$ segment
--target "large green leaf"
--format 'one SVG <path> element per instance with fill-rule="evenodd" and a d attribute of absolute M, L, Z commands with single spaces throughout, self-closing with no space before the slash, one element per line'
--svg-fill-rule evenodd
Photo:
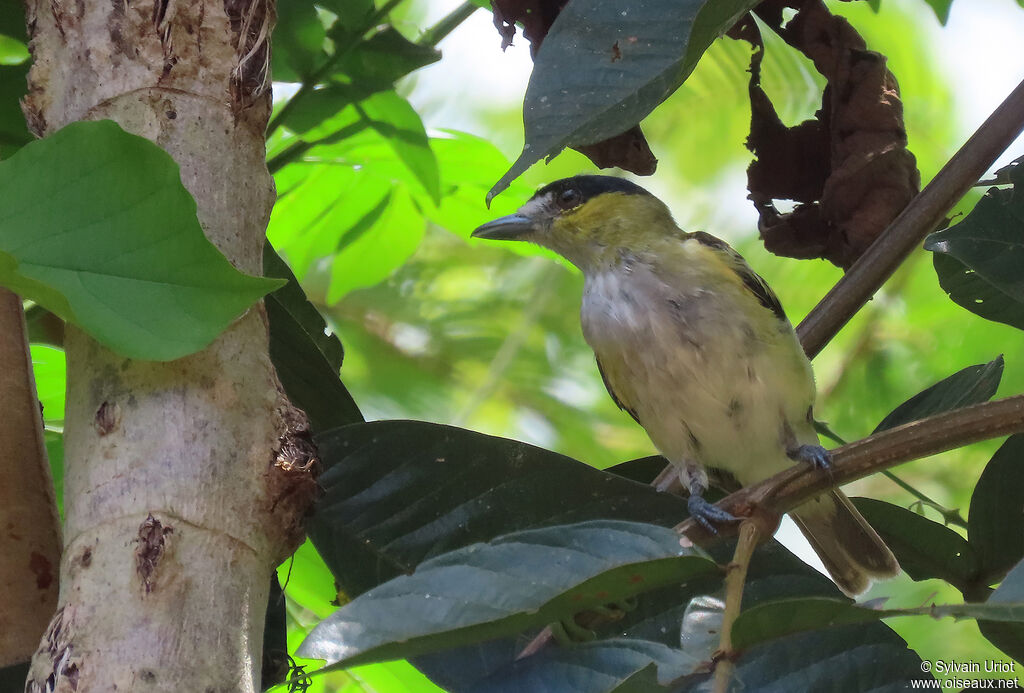
<path fill-rule="evenodd" d="M 987 585 L 1000 580 L 1007 571 L 1024 557 L 1024 513 L 1021 508 L 1024 497 L 1024 435 L 1019 434 L 1009 437 L 992 457 L 975 486 L 970 505 L 968 519 L 968 537 L 981 559 L 983 575 Z"/>
<path fill-rule="evenodd" d="M 1020 663 L 1024 665 L 1024 623 L 1011 623 L 995 621 L 979 621 L 978 626 L 984 636 L 1002 650 Z M 1024 560 L 1009 571 L 1002 583 L 988 599 L 988 603 L 1003 604 L 1024 603 Z"/>
<path fill-rule="evenodd" d="M 282 2 L 277 9 L 277 19 L 272 36 L 273 40 L 272 61 L 273 76 L 276 81 L 291 82 L 300 82 L 309 78 L 328 57 L 324 49 L 326 31 L 313 3 L 300 0 L 294 0 L 290 2 Z"/>
<path fill-rule="evenodd" d="M 338 376 L 343 357 L 343 348 L 337 336 L 329 332 L 324 319 L 308 300 L 289 268 L 268 243 L 264 250 L 264 275 L 284 279 L 289 283 L 267 296 L 265 300 L 270 332 L 270 356 L 289 398 L 307 413 L 314 432 L 363 420 L 362 414 Z"/>
<path fill-rule="evenodd" d="M 383 421 L 341 427 L 316 437 L 322 461 L 329 467 L 319 480 L 324 492 L 308 525 L 309 535 L 343 589 L 352 597 L 398 575 L 412 572 L 421 561 L 448 551 L 514 531 L 599 518 L 610 518 L 673 525 L 687 515 L 686 500 L 596 470 L 569 458 L 534 446 L 447 426 L 414 421 Z"/>
<path fill-rule="evenodd" d="M 409 102 L 394 91 L 382 91 L 363 100 L 359 105 L 368 117 L 371 127 L 381 135 L 399 158 L 415 176 L 435 204 L 439 201 L 439 173 L 437 160 L 432 150 L 422 121 Z"/>
<path fill-rule="evenodd" d="M 636 639 L 619 638 L 579 644 L 569 648 L 552 645 L 536 655 L 517 661 L 509 667 L 481 680 L 467 689 L 469 693 L 521 693 L 525 691 L 556 691 L 560 693 L 591 693 L 598 691 L 613 693 L 663 690 L 672 681 L 692 672 L 704 663 L 700 658 L 678 649 L 671 648 L 660 643 Z"/>
<path fill-rule="evenodd" d="M 353 83 L 376 90 L 391 89 L 396 80 L 422 67 L 440 60 L 441 56 L 440 52 L 429 46 L 424 46 L 411 42 L 393 27 L 388 26 L 361 42 L 339 64 L 340 71 Z"/>
<path fill-rule="evenodd" d="M 1024 596 L 1014 592 L 1011 600 L 996 602 L 933 605 L 903 609 L 876 609 L 843 600 L 822 598 L 793 599 L 762 603 L 742 612 L 734 624 L 732 632 L 733 645 L 739 649 L 745 649 L 757 644 L 796 633 L 835 626 L 860 623 L 897 616 L 924 616 L 934 618 L 977 619 L 982 618 L 1010 623 L 1024 623 Z"/>
<path fill-rule="evenodd" d="M 991 188 L 970 213 L 959 224 L 929 235 L 923 247 L 935 253 L 934 262 L 940 284 L 953 301 L 982 317 L 1024 329 L 1024 273 L 1019 272 L 1024 260 L 1024 188 L 1024 171 L 1018 165 L 1007 173 L 1015 186 L 1010 189 Z"/>
<path fill-rule="evenodd" d="M 1002 355 L 988 363 L 970 366 L 950 376 L 912 397 L 892 411 L 875 429 L 875 433 L 950 410 L 987 401 L 995 394 L 1002 376 L 1004 363 Z"/>
<path fill-rule="evenodd" d="M 236 270 L 205 236 L 197 220 L 195 202 L 180 182 L 178 167 L 166 152 L 144 138 L 126 133 L 111 121 L 75 123 L 44 139 L 28 144 L 0 165 L 0 195 L 6 202 L 0 212 L 0 283 L 76 324 L 105 345 L 129 357 L 154 360 L 173 360 L 204 348 L 239 315 L 264 294 L 282 285 L 281 281 L 248 276 Z"/>
<path fill-rule="evenodd" d="M 964 592 L 971 589 L 978 577 L 981 564 L 974 549 L 961 535 L 945 526 L 904 508 L 878 500 L 857 497 L 854 501 L 856 506 L 892 550 L 903 570 L 915 581 L 937 578 L 945 580 Z"/>
<path fill-rule="evenodd" d="M 706 49 L 747 11 L 757 4 L 757 0 L 645 0 L 624 5 L 603 0 L 573 0 L 560 11 L 538 52 L 524 102 L 525 143 L 522 154 L 488 194 L 492 197 L 506 188 L 510 182 L 543 157 L 555 155 L 567 146 L 591 144 L 622 133 L 635 125 L 685 81 Z"/>
<path fill-rule="evenodd" d="M 569 617 L 578 612 L 670 584 L 682 583 L 689 579 L 719 573 L 718 565 L 696 552 L 680 547 L 679 536 L 669 528 L 621 521 L 594 521 L 512 533 L 483 544 L 474 544 L 420 563 L 412 575 L 401 576 L 358 597 L 318 625 L 297 651 L 301 656 L 326 660 L 331 667 L 349 666 L 356 663 L 407 657 L 509 635 Z"/>

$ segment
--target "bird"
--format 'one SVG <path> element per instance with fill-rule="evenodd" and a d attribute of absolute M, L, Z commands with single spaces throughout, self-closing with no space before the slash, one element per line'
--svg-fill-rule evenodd
<path fill-rule="evenodd" d="M 584 281 L 580 314 L 583 336 L 596 355 L 597 368 L 613 401 L 643 427 L 656 448 L 671 464 L 687 490 L 689 515 L 711 531 L 737 518 L 703 498 L 712 479 L 739 487 L 754 484 L 798 462 L 829 470 L 831 455 L 820 445 L 814 423 L 815 383 L 811 366 L 780 303 L 768 284 L 724 241 L 703 231 L 685 232 L 676 224 L 667 205 L 642 187 L 621 177 L 579 174 L 541 187 L 517 212 L 480 225 L 470 235 L 482 239 L 530 242 L 558 253 L 582 272 Z M 900 568 L 891 550 L 841 491 L 834 489 L 809 500 L 789 513 L 840 589 L 850 597 L 865 591 L 873 579 L 895 576 Z"/>

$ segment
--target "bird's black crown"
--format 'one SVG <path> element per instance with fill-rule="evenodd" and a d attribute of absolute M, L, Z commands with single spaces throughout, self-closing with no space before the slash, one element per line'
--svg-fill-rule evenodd
<path fill-rule="evenodd" d="M 574 190 L 580 195 L 579 205 L 602 194 L 616 192 L 631 195 L 650 195 L 650 193 L 640 186 L 628 180 L 611 176 L 595 175 L 580 175 L 558 180 L 548 184 L 541 188 L 534 194 L 534 198 L 541 197 L 552 192 L 557 200 L 563 192 Z"/>

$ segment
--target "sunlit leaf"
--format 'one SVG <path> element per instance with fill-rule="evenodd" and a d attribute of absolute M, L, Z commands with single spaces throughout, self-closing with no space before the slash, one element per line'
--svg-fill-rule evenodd
<path fill-rule="evenodd" d="M 242 274 L 208 241 L 197 220 L 195 202 L 180 182 L 178 167 L 166 152 L 144 138 L 128 134 L 110 121 L 73 123 L 47 138 L 28 144 L 0 165 L 0 194 L 7 203 L 0 211 L 0 283 L 79 326 L 107 346 L 129 357 L 153 360 L 173 360 L 204 348 L 250 305 L 282 282 Z"/>
<path fill-rule="evenodd" d="M 423 218 L 405 190 L 396 190 L 378 219 L 370 225 L 350 228 L 340 239 L 338 251 L 331 268 L 331 280 L 327 297 L 328 303 L 334 303 L 351 290 L 372 285 L 386 278 L 414 252 L 423 236 L 425 225 Z"/>
<path fill-rule="evenodd" d="M 537 160 L 556 154 L 568 145 L 591 144 L 622 133 L 645 117 L 686 79 L 707 47 L 757 2 L 753 0 L 652 0 L 627 6 L 600 0 L 575 0 L 563 7 L 538 52 L 524 103 L 525 142 L 522 154 L 488 194 L 492 198 Z"/>
<path fill-rule="evenodd" d="M 414 574 L 399 577 L 364 594 L 319 624 L 299 649 L 300 656 L 325 660 L 333 666 L 406 657 L 521 632 L 525 629 L 566 618 L 579 611 L 693 577 L 720 572 L 716 564 L 698 554 L 680 547 L 678 535 L 669 528 L 617 521 L 595 521 L 514 533 L 447 553 L 419 564 Z"/>
<path fill-rule="evenodd" d="M 47 425 L 62 426 L 64 417 L 66 378 L 65 356 L 63 350 L 40 344 L 34 344 L 30 347 L 33 370 L 38 398 L 42 407 L 42 413 Z"/>
<path fill-rule="evenodd" d="M 371 125 L 387 142 L 399 158 L 416 177 L 433 201 L 437 203 L 440 194 L 438 163 L 432 150 L 420 117 L 408 102 L 394 91 L 376 93 L 358 104 L 368 117 Z"/>

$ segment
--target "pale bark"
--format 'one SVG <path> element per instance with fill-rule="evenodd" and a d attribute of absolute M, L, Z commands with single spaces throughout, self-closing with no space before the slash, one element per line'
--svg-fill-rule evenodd
<path fill-rule="evenodd" d="M 251 691 L 258 690 L 261 640 L 269 579 L 274 568 L 302 539 L 301 518 L 316 489 L 310 472 L 290 464 L 305 444 L 305 418 L 286 401 L 268 357 L 266 317 L 261 306 L 251 310 L 201 353 L 169 363 L 132 361 L 114 354 L 74 328 L 67 331 L 68 389 L 65 436 L 65 549 L 61 569 L 60 606 L 35 657 L 28 687 L 32 691 Z M 32 129 L 45 135 L 75 120 L 108 118 L 164 147 L 180 165 L 183 182 L 196 199 L 200 222 L 211 241 L 242 271 L 259 273 L 264 231 L 275 193 L 264 163 L 263 134 L 269 110 L 267 54 L 273 3 L 267 0 L 29 0 L 28 16 L 34 61 L 25 108 Z"/>
<path fill-rule="evenodd" d="M 56 605 L 57 599 L 57 572 L 61 546 L 59 521 L 43 435 L 42 419 L 33 376 L 21 298 L 6 289 L 0 289 L 0 454 L 0 557 L 0 649 L 0 667 L 27 662 Z"/>

